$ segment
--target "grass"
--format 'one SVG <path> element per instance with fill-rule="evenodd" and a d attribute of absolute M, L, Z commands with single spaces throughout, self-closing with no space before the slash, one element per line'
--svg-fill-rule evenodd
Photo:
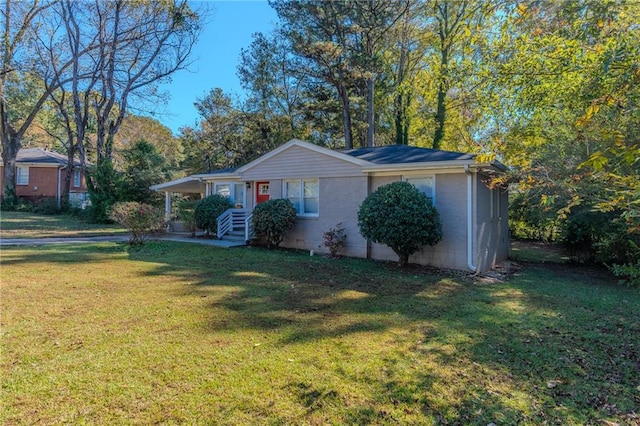
<path fill-rule="evenodd" d="M 506 282 L 476 281 L 457 275 L 417 268 L 399 272 L 393 265 L 353 259 L 332 260 L 286 251 L 272 252 L 254 248 L 228 250 L 168 242 L 154 242 L 136 250 L 116 243 L 2 249 L 2 400 L 0 411 L 0 424 L 60 423 L 89 424 L 186 423 L 191 424 L 528 424 L 639 423 L 640 394 L 640 291 L 616 286 L 600 271 L 574 268 L 564 265 L 526 265 Z"/>
<path fill-rule="evenodd" d="M 571 260 L 566 252 L 556 244 L 522 240 L 513 240 L 511 244 L 509 256 L 511 260 L 540 263 L 567 263 Z"/>
<path fill-rule="evenodd" d="M 86 237 L 93 236 L 122 234 L 127 233 L 125 229 L 117 225 L 111 225 L 88 223 L 80 220 L 76 217 L 65 215 L 43 215 L 31 213 L 2 211 L 0 214 L 0 238 L 39 238 L 62 237 Z"/>

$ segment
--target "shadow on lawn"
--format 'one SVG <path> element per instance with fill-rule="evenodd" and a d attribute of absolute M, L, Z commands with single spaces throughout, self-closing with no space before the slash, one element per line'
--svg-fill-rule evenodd
<path fill-rule="evenodd" d="M 640 327 L 638 291 L 621 289 L 582 269 L 528 266 L 506 283 L 483 284 L 441 272 L 421 269 L 398 270 L 394 265 L 360 260 L 336 261 L 284 251 L 272 252 L 255 249 L 223 250 L 187 244 L 153 243 L 132 250 L 121 245 L 71 246 L 38 249 L 21 256 L 19 249 L 3 258 L 3 266 L 39 262 L 93 262 L 114 256 L 158 264 L 150 275 L 176 275 L 193 282 L 178 296 L 211 296 L 212 311 L 222 309 L 231 314 L 223 318 L 212 314 L 204 328 L 212 332 L 250 329 L 277 333 L 279 346 L 285 347 L 333 340 L 338 344 L 351 344 L 350 338 L 401 329 L 388 351 L 381 351 L 385 369 L 367 381 L 372 401 L 350 407 L 348 423 L 395 422 L 405 413 L 417 412 L 437 423 L 471 424 L 560 423 L 596 423 L 608 418 L 631 424 L 639 421 L 634 411 L 640 402 L 638 375 L 640 368 Z M 341 400 L 334 389 L 319 389 L 315 383 L 291 383 L 303 407 L 321 406 L 317 399 L 328 397 L 334 405 Z"/>
<path fill-rule="evenodd" d="M 420 407 L 424 415 L 439 423 L 508 423 L 531 422 L 575 423 L 596 422 L 610 418 L 637 421 L 637 375 L 640 370 L 640 322 L 634 308 L 624 297 L 637 298 L 637 291 L 620 289 L 579 269 L 548 270 L 530 267 L 507 283 L 482 284 L 435 271 L 426 275 L 423 269 L 398 270 L 394 265 L 359 260 L 339 261 L 310 257 L 294 252 L 268 252 L 255 249 L 216 252 L 205 264 L 195 265 L 165 257 L 155 273 L 187 274 L 197 282 L 188 290 L 205 296 L 218 293 L 220 288 L 233 288 L 211 304 L 234 313 L 233 321 L 212 317 L 206 327 L 212 331 L 250 329 L 279 332 L 282 346 L 345 338 L 356 333 L 382 332 L 394 328 L 411 329 L 417 343 L 399 342 L 406 350 L 386 359 L 386 379 L 371 381 L 372 393 L 380 399 L 375 407 L 354 407 L 352 420 L 358 422 L 394 420 L 393 406 L 411 410 Z M 424 369 L 416 369 L 409 380 L 402 373 L 407 360 L 412 358 L 429 361 Z M 305 393 L 326 393 L 312 388 Z M 131 252 L 132 259 L 143 258 Z M 380 410 L 386 403 L 391 410 Z"/>

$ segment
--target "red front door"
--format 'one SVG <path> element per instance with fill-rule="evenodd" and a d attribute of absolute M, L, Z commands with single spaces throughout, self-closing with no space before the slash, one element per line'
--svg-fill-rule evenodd
<path fill-rule="evenodd" d="M 258 204 L 265 201 L 268 201 L 270 197 L 269 194 L 269 182 L 256 182 L 256 204 Z"/>

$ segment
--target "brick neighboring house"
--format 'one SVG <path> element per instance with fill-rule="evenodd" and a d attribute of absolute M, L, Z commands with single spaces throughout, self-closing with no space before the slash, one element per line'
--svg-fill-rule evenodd
<path fill-rule="evenodd" d="M 16 194 L 19 199 L 31 202 L 38 202 L 46 198 L 54 198 L 60 205 L 67 166 L 67 156 L 39 148 L 20 149 L 17 155 L 15 176 L 16 182 Z M 80 207 L 88 199 L 88 195 L 85 177 L 80 168 L 80 164 L 77 160 L 73 165 L 74 169 L 70 186 L 69 201 L 72 206 Z M 0 188 L 4 188 L 4 165 L 3 162 L 0 166 Z"/>

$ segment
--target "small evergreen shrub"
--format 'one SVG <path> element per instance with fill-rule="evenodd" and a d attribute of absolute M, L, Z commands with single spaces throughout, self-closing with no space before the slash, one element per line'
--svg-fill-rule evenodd
<path fill-rule="evenodd" d="M 276 248 L 284 239 L 286 232 L 292 228 L 296 219 L 296 210 L 292 203 L 287 199 L 272 199 L 257 205 L 253 212 L 253 223 L 254 231 L 256 235 L 265 239 L 268 248 Z"/>
<path fill-rule="evenodd" d="M 228 209 L 233 208 L 233 205 L 228 198 L 218 194 L 213 194 L 199 201 L 196 205 L 194 211 L 195 225 L 209 234 L 215 234 L 217 231 L 217 218 Z"/>
<path fill-rule="evenodd" d="M 425 245 L 435 245 L 442 237 L 442 232 L 439 214 L 429 198 L 421 192 L 412 184 L 405 182 L 395 182 L 382 186 L 366 197 L 358 212 L 358 223 L 362 236 L 374 242 L 387 245 L 398 255 L 400 267 L 407 266 L 409 256 Z"/>
<path fill-rule="evenodd" d="M 110 210 L 109 216 L 111 220 L 127 228 L 131 235 L 129 242 L 130 245 L 143 244 L 145 239 L 149 234 L 161 230 L 165 225 L 163 213 L 160 209 L 147 204 L 135 202 L 120 202 L 114 204 Z"/>
<path fill-rule="evenodd" d="M 347 236 L 344 228 L 341 222 L 333 228 L 331 228 L 323 234 L 323 245 L 329 249 L 329 258 L 340 258 L 340 251 L 344 248 L 345 242 Z"/>

